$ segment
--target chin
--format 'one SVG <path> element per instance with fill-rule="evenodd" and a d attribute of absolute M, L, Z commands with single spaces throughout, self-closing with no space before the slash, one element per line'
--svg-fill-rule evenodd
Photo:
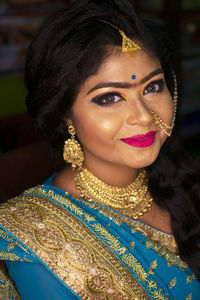
<path fill-rule="evenodd" d="M 158 152 L 158 154 L 154 154 L 152 157 L 144 158 L 138 161 L 134 161 L 132 165 L 131 163 L 131 167 L 133 168 L 135 168 L 139 169 L 144 168 L 149 166 L 155 162 L 159 154 Z"/>

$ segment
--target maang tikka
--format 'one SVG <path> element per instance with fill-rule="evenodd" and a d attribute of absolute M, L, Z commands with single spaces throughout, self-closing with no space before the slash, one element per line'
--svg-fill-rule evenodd
<path fill-rule="evenodd" d="M 174 83 L 174 88 L 173 107 L 173 116 L 172 120 L 171 125 L 169 125 L 162 120 L 157 113 L 151 110 L 149 110 L 149 111 L 153 117 L 155 122 L 163 131 L 167 136 L 171 136 L 172 131 L 175 123 L 176 114 L 177 110 L 178 94 L 177 81 L 175 73 L 173 71 Z M 123 54 L 125 52 L 129 53 L 130 56 L 134 56 L 136 55 L 138 50 L 141 50 L 141 47 L 139 45 L 129 38 L 128 38 L 124 32 L 116 26 L 102 19 L 99 19 L 99 21 L 103 22 L 109 25 L 118 30 L 122 37 L 122 50 Z M 132 79 L 135 79 L 135 75 L 133 75 Z"/>
<path fill-rule="evenodd" d="M 127 37 L 123 30 L 119 29 L 118 27 L 102 19 L 100 19 L 98 20 L 109 25 L 118 30 L 118 31 L 122 37 L 122 51 L 123 53 L 127 52 L 131 57 L 136 55 L 138 53 L 135 51 L 141 50 L 141 47 L 135 42 L 131 39 Z"/>
<path fill-rule="evenodd" d="M 71 126 L 68 126 L 68 131 L 71 136 L 71 138 L 67 139 L 65 142 L 64 146 L 63 157 L 66 162 L 71 164 L 74 171 L 77 166 L 80 170 L 81 170 L 83 166 L 84 156 L 84 154 L 79 143 L 75 138 L 76 131 L 73 125 L 69 125 Z"/>

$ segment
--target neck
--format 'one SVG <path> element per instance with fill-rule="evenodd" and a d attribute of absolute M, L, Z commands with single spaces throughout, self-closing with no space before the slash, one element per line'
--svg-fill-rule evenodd
<path fill-rule="evenodd" d="M 134 182 L 136 178 L 138 173 L 138 169 L 131 168 L 129 167 L 112 164 L 108 162 L 104 162 L 103 164 L 97 160 L 96 161 L 92 161 L 92 163 L 86 159 L 84 163 L 84 167 L 89 170 L 92 174 L 105 183 L 112 186 L 119 187 L 125 187 L 129 185 L 133 182 Z"/>

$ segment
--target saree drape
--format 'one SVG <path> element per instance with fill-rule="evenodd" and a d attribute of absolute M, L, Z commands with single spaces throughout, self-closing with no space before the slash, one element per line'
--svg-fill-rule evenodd
<path fill-rule="evenodd" d="M 130 219 L 104 206 L 89 202 L 83 199 L 76 199 L 67 193 L 53 186 L 51 177 L 47 182 L 26 191 L 21 195 L 1 205 L 0 210 L 0 299 L 46 300 L 75 299 L 164 299 L 200 299 L 200 284 L 191 270 L 185 262 L 181 260 L 177 253 L 177 248 L 173 236 L 148 226 L 141 222 Z"/>

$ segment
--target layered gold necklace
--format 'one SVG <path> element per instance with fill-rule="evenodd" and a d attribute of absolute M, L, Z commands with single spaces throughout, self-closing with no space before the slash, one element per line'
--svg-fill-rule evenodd
<path fill-rule="evenodd" d="M 145 170 L 141 170 L 137 178 L 133 183 L 126 187 L 114 187 L 106 184 L 96 177 L 87 169 L 83 169 L 75 178 L 77 190 L 79 190 L 81 197 L 91 202 L 106 206 L 117 211 L 122 214 L 131 218 L 136 219 L 141 218 L 147 211 L 152 205 L 153 200 L 148 190 L 148 181 L 147 174 Z"/>

